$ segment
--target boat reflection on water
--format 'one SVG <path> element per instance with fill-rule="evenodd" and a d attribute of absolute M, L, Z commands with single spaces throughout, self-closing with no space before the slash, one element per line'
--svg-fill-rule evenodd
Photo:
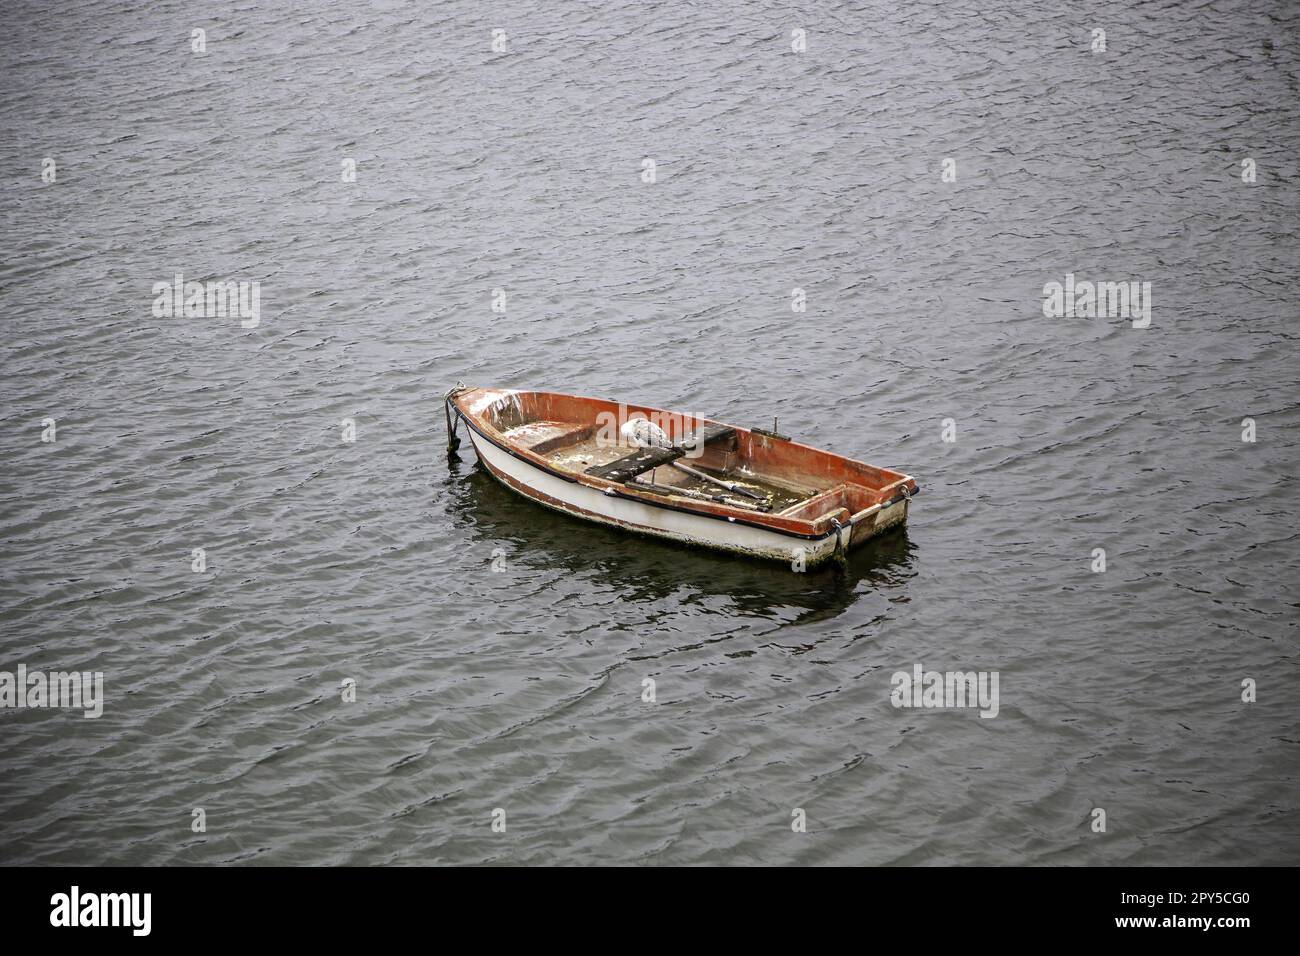
<path fill-rule="evenodd" d="M 915 572 L 915 545 L 910 541 L 905 527 L 884 534 L 849 554 L 847 570 L 831 566 L 797 574 L 786 565 L 737 557 L 633 534 L 568 517 L 527 500 L 499 484 L 485 470 L 467 462 L 451 460 L 450 515 L 455 526 L 469 534 L 488 553 L 503 547 L 512 561 L 536 568 L 559 568 L 572 575 L 618 582 L 627 602 L 658 601 L 691 592 L 730 599 L 736 613 L 767 617 L 793 610 L 797 624 L 830 619 L 848 609 L 866 588 L 903 589 Z"/>

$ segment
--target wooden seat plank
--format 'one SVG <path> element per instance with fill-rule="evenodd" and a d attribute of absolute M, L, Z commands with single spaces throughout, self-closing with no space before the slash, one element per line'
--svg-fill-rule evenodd
<path fill-rule="evenodd" d="M 678 446 L 689 449 L 697 447 L 702 448 L 715 442 L 730 438 L 735 435 L 736 431 L 734 427 L 720 424 L 709 424 L 698 430 L 693 434 L 684 437 Z"/>
<path fill-rule="evenodd" d="M 681 448 L 643 447 L 632 453 L 607 464 L 593 466 L 585 470 L 585 474 L 617 482 L 623 482 L 646 471 L 682 457 L 685 453 Z"/>

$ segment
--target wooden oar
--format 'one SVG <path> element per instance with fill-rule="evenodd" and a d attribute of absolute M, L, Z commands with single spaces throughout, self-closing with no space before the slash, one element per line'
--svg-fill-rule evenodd
<path fill-rule="evenodd" d="M 762 512 L 770 511 L 770 507 L 766 502 L 754 503 L 739 499 L 728 499 L 721 495 L 714 495 L 675 486 L 662 485 L 637 478 L 626 482 L 629 486 L 661 494 L 682 496 L 698 500 L 710 501 L 734 507 L 751 509 Z"/>
<path fill-rule="evenodd" d="M 696 478 L 713 484 L 723 488 L 735 494 L 739 494 L 760 501 L 766 501 L 766 497 L 736 484 L 715 477 L 685 465 L 678 461 L 668 463 L 673 467 Z"/>

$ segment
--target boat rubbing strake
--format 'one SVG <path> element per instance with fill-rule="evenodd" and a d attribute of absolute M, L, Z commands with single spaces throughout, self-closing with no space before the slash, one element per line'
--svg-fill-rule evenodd
<path fill-rule="evenodd" d="M 812 448 L 760 429 L 748 429 L 657 409 L 551 392 L 455 387 L 445 397 L 450 449 L 457 447 L 456 429 L 463 419 L 480 462 L 499 481 L 533 501 L 577 517 L 649 535 L 810 567 L 842 554 L 907 519 L 911 498 L 919 490 L 913 477 Z"/>

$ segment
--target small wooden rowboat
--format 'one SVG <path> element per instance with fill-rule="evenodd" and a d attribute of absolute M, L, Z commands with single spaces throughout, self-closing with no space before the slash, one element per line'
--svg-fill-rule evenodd
<path fill-rule="evenodd" d="M 574 516 L 644 534 L 810 567 L 831 559 L 906 521 L 911 497 L 920 490 L 913 478 L 791 441 L 771 431 L 744 428 L 662 410 L 552 392 L 458 387 L 445 395 L 449 448 L 456 448 L 458 423 L 464 420 L 479 460 L 495 478 L 529 499 Z M 632 440 L 633 435 L 658 435 L 659 446 Z M 647 419 L 655 428 L 627 426 L 639 419 Z"/>

